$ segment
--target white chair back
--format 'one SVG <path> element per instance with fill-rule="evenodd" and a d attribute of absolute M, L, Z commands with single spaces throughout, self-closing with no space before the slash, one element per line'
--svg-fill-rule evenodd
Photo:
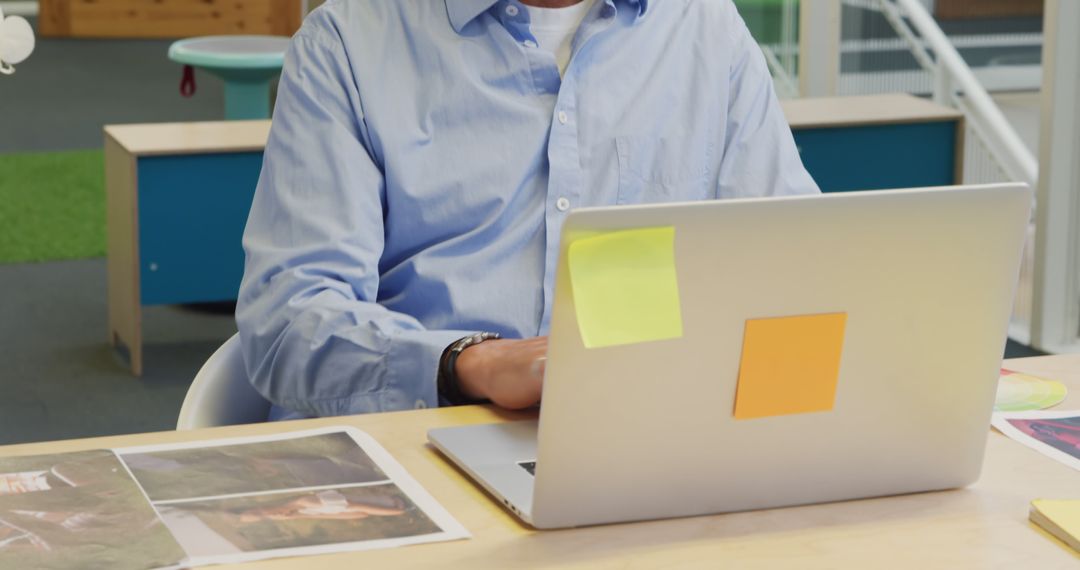
<path fill-rule="evenodd" d="M 214 352 L 198 372 L 184 400 L 177 423 L 177 430 L 186 430 L 210 427 L 265 422 L 271 405 L 250 385 L 242 359 L 239 336 L 234 335 Z"/>

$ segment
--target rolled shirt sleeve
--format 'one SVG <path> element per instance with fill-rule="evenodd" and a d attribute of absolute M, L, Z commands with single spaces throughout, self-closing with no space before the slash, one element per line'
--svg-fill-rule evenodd
<path fill-rule="evenodd" d="M 238 300 L 237 321 L 245 365 L 253 386 L 275 405 L 304 415 L 327 416 L 437 406 L 435 379 L 439 357 L 448 343 L 474 331 L 429 331 L 410 315 L 394 312 L 378 304 L 379 264 L 384 242 L 384 180 L 365 125 L 362 103 L 341 44 L 302 30 L 294 39 L 286 57 L 261 174 L 244 235 L 246 266 Z"/>

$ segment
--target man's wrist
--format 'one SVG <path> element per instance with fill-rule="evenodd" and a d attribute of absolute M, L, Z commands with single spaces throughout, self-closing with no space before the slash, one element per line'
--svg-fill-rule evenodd
<path fill-rule="evenodd" d="M 437 380 L 438 391 L 440 398 L 453 405 L 477 404 L 486 402 L 484 391 L 472 382 L 467 381 L 463 382 L 460 374 L 459 357 L 468 349 L 488 340 L 498 339 L 499 335 L 495 333 L 482 332 L 464 337 L 447 346 L 440 359 Z M 474 380 L 473 376 L 469 375 L 469 380 Z"/>
<path fill-rule="evenodd" d="M 481 343 L 467 347 L 461 351 L 455 363 L 455 375 L 458 388 L 461 394 L 467 398 L 479 401 L 488 401 L 489 392 L 486 380 L 484 359 L 485 347 Z"/>

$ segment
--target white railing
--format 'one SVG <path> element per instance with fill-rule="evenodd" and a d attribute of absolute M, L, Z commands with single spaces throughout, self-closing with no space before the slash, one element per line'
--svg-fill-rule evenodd
<path fill-rule="evenodd" d="M 968 183 L 1018 181 L 1037 187 L 1039 164 L 1032 150 L 1027 146 L 990 96 L 982 80 L 997 76 L 1009 76 L 1005 84 L 1038 87 L 1041 76 L 1040 65 L 990 65 L 974 71 L 958 52 L 956 38 L 947 37 L 922 0 L 802 0 L 799 67 L 800 81 L 809 76 L 819 78 L 815 85 L 833 86 L 820 94 L 802 90 L 802 95 L 841 95 L 902 92 L 931 96 L 936 102 L 960 110 L 965 116 L 963 182 Z M 1015 300 L 1010 336 L 1025 344 L 1032 340 L 1033 318 L 1039 305 L 1034 285 L 1036 278 L 1034 239 L 1029 239 L 1021 270 L 1021 280 Z M 999 34 L 992 37 L 961 37 L 961 44 L 971 47 L 1002 47 L 1006 45 L 1029 49 L 1041 38 L 1030 32 L 1016 34 Z M 883 16 L 885 21 L 869 19 L 866 37 L 854 38 L 840 37 L 856 28 L 825 16 L 842 12 L 843 16 L 866 15 L 860 11 L 870 10 Z M 845 54 L 862 60 L 869 54 L 875 64 L 865 71 L 855 71 L 840 61 Z M 783 56 L 784 45 L 773 50 L 777 56 Z M 908 63 L 895 59 L 909 53 Z M 1033 237 L 1035 227 L 1032 223 L 1028 234 Z"/>
<path fill-rule="evenodd" d="M 774 85 L 779 98 L 784 99 L 797 98 L 799 95 L 799 88 L 797 79 L 790 70 L 791 68 L 783 63 L 776 53 L 772 46 L 764 45 L 760 45 L 774 81 Z"/>
<path fill-rule="evenodd" d="M 919 43 L 923 52 L 930 48 L 921 37 L 903 38 L 885 19 L 871 18 L 857 24 L 845 22 L 839 46 L 829 38 L 841 36 L 840 22 L 832 22 L 827 14 L 832 11 L 837 17 L 865 16 L 865 12 L 884 15 L 882 0 L 778 0 L 769 16 L 757 9 L 759 5 L 748 0 L 734 0 L 752 28 L 763 26 L 760 17 L 770 17 L 771 26 L 760 40 L 781 97 L 814 96 L 809 92 L 793 93 L 787 88 L 792 84 L 800 85 L 799 59 L 817 54 L 827 59 L 809 61 L 814 77 L 825 91 L 815 95 L 862 95 L 889 92 L 904 92 L 919 95 L 930 95 L 934 88 L 933 72 L 922 66 L 896 66 L 897 58 L 911 53 L 911 43 Z M 992 59 L 970 64 L 977 79 L 988 91 L 1038 91 L 1042 77 L 1037 55 L 1043 43 L 1043 32 L 1030 26 L 1021 25 L 1011 31 L 1001 31 L 999 27 L 968 27 L 961 33 L 948 35 L 948 41 L 959 50 L 992 50 L 999 55 Z M 801 44 L 801 27 L 808 26 L 812 36 L 809 46 Z M 868 25 L 879 31 L 863 37 L 861 25 Z M 845 65 L 830 60 L 837 48 Z M 880 35 L 883 25 L 892 35 Z"/>
<path fill-rule="evenodd" d="M 1037 184 L 1038 172 L 1038 161 L 1008 121 L 951 42 L 919 0 L 879 0 L 884 14 L 900 35 L 904 39 L 920 64 L 934 75 L 934 100 L 963 110 L 968 123 L 1011 180 L 1026 182 L 1034 188 Z"/>
<path fill-rule="evenodd" d="M 781 0 L 778 7 L 779 13 L 773 29 L 769 30 L 773 43 L 767 43 L 759 38 L 759 46 L 762 50 L 771 73 L 778 96 L 783 99 L 796 98 L 800 96 L 797 72 L 797 62 L 800 54 L 798 43 L 798 13 L 800 0 Z M 735 0 L 736 7 L 742 13 L 748 24 L 754 23 L 754 17 L 764 17 L 763 13 L 751 10 L 756 6 L 743 0 Z"/>
<path fill-rule="evenodd" d="M 911 52 L 920 65 L 932 75 L 932 96 L 936 102 L 959 109 L 964 113 L 968 132 L 965 154 L 964 181 L 968 183 L 1006 180 L 1024 182 L 1033 188 L 1037 187 L 1039 166 L 1035 155 L 1024 142 L 935 20 L 920 0 L 877 0 L 882 12 L 901 38 L 906 41 Z M 1030 342 L 1033 305 L 1032 293 L 1035 255 L 1034 248 L 1035 225 L 1031 224 L 1022 263 L 1020 282 L 1014 302 L 1010 338 L 1026 344 Z"/>
<path fill-rule="evenodd" d="M 1046 37 L 1042 61 L 1045 70 L 1042 93 L 1042 120 L 1040 128 L 1040 179 L 1038 191 L 1039 208 L 1036 219 L 1037 227 L 1030 330 L 1032 345 L 1048 352 L 1080 352 L 1080 191 L 1080 137 L 1080 68 L 1077 64 L 1077 55 L 1080 51 L 1080 3 L 1076 0 L 1045 0 L 1044 33 Z"/>

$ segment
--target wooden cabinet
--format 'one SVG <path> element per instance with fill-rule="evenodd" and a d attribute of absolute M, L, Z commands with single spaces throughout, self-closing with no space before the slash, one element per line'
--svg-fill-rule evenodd
<path fill-rule="evenodd" d="M 886 95 L 802 99 L 782 101 L 783 107 L 805 167 L 824 192 L 835 192 L 952 185 L 961 183 L 963 170 L 964 119 L 960 112 L 911 95 Z"/>
<path fill-rule="evenodd" d="M 235 300 L 245 264 L 241 239 L 261 168 L 263 149 L 269 133 L 270 121 L 233 121 L 225 122 L 119 125 L 105 127 L 108 311 L 110 342 L 136 375 L 142 374 L 142 306 Z"/>
<path fill-rule="evenodd" d="M 115 38 L 177 38 L 207 35 L 260 34 L 269 35 L 292 35 L 299 27 L 302 19 L 301 0 L 39 0 L 39 34 L 48 37 Z"/>

